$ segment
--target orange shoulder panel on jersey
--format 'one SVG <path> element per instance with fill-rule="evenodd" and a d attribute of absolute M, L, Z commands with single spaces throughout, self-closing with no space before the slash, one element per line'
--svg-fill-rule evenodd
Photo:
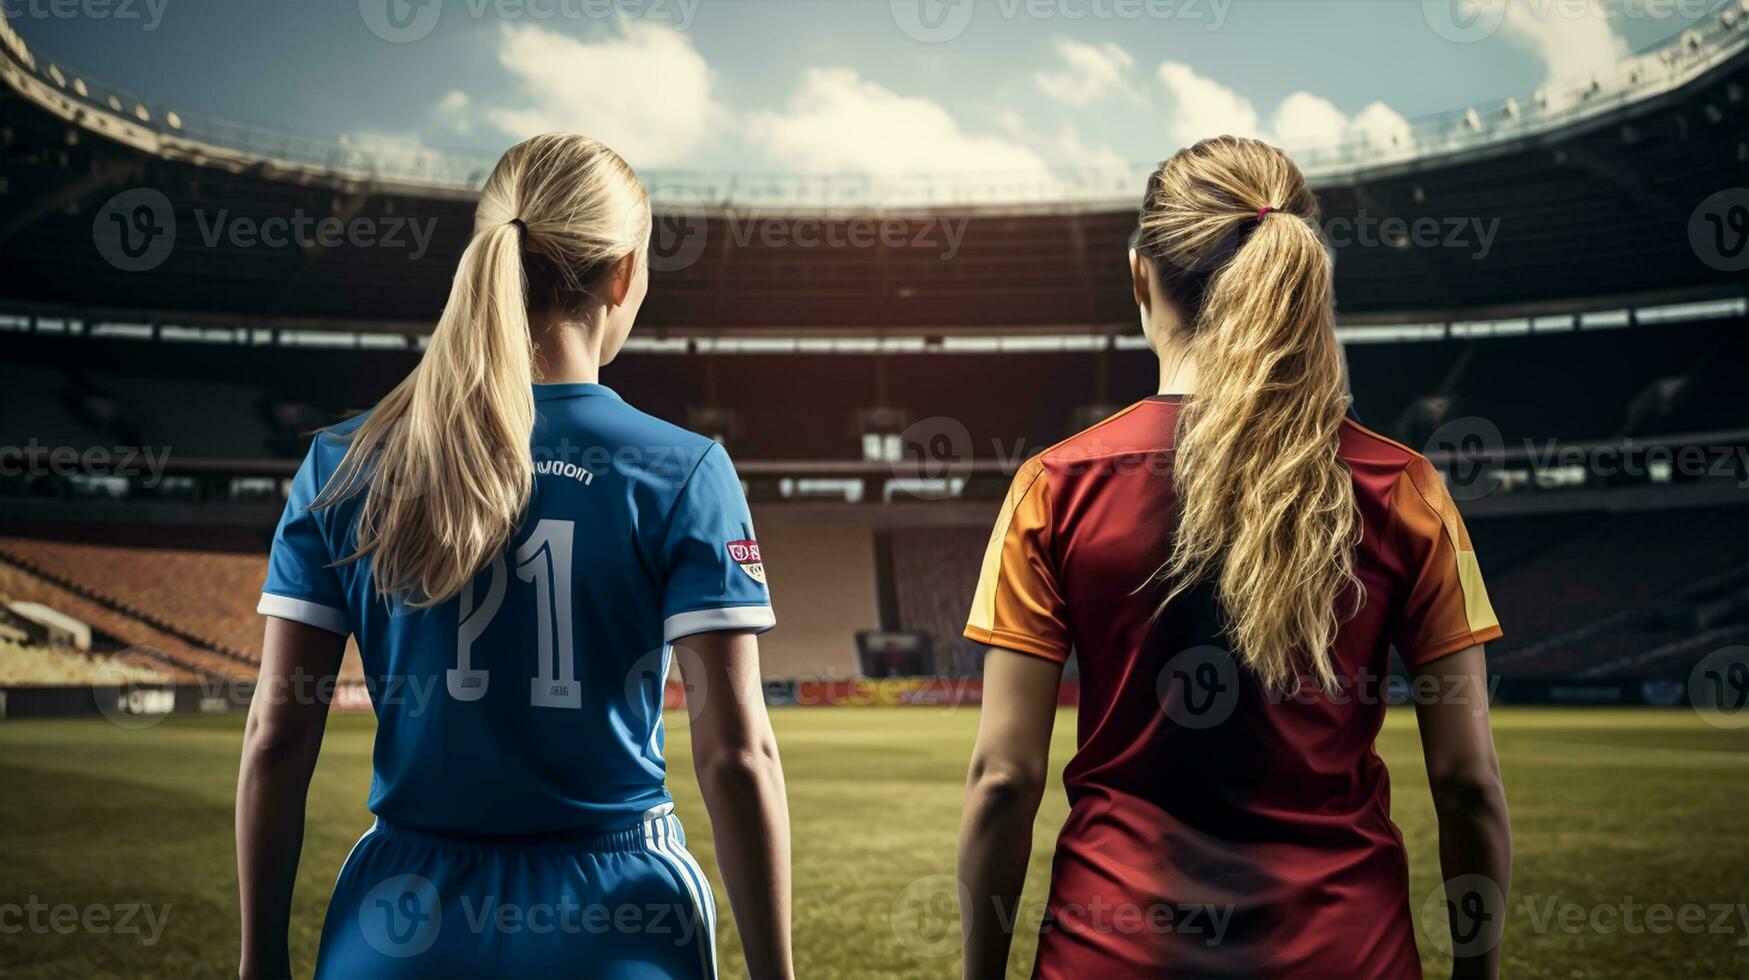
<path fill-rule="evenodd" d="M 1392 522 L 1396 532 L 1392 546 L 1399 549 L 1407 574 L 1413 578 L 1393 624 L 1391 640 L 1408 665 L 1415 666 L 1480 643 L 1497 639 L 1503 634 L 1488 597 L 1477 559 L 1464 523 L 1437 470 L 1419 454 L 1411 459 L 1393 487 L 1391 503 Z"/>
<path fill-rule="evenodd" d="M 1071 646 L 1066 607 L 1059 588 L 1051 544 L 1052 527 L 1049 476 L 1040 455 L 1027 462 L 1015 476 L 989 539 L 964 636 L 976 642 L 1036 655 L 1060 662 L 1067 659 Z"/>

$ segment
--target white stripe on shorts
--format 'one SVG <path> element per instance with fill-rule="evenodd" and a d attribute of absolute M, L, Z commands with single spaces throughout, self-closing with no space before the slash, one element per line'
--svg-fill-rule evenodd
<path fill-rule="evenodd" d="M 714 898 L 710 897 L 709 884 L 700 877 L 695 879 L 686 861 L 677 856 L 676 851 L 683 855 L 685 850 L 669 839 L 670 827 L 675 821 L 671 815 L 674 804 L 666 803 L 646 811 L 643 825 L 646 849 L 674 873 L 688 893 L 694 905 L 698 923 L 704 934 L 699 938 L 702 975 L 716 979 Z M 704 887 L 703 898 L 699 889 L 701 880 Z"/>

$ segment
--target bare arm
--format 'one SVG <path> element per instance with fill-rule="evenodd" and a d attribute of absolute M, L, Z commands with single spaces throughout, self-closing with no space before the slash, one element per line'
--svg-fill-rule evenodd
<path fill-rule="evenodd" d="M 343 636 L 303 624 L 271 617 L 267 619 L 262 665 L 247 720 L 237 792 L 235 818 L 242 934 L 240 977 L 289 977 L 291 970 L 287 942 L 293 887 L 302 844 L 307 791 L 320 748 L 327 715 L 331 680 L 338 672 L 345 645 Z"/>
<path fill-rule="evenodd" d="M 777 747 L 766 710 L 755 635 L 744 632 L 708 632 L 674 641 L 689 690 L 688 703 L 695 771 L 710 816 L 717 858 L 735 915 L 750 975 L 755 978 L 793 978 L 794 972 L 791 951 L 791 874 L 788 813 L 784 779 Z"/>
<path fill-rule="evenodd" d="M 1423 665 L 1415 671 L 1417 717 L 1437 816 L 1442 875 L 1446 883 L 1448 912 L 1455 949 L 1453 976 L 1460 978 L 1497 978 L 1500 970 L 1500 931 L 1504 923 L 1511 862 L 1510 829 L 1506 801 L 1490 727 L 1483 646 L 1477 645 Z"/>
<path fill-rule="evenodd" d="M 1031 849 L 1032 828 L 1044 787 L 1063 665 L 1043 658 L 994 647 L 987 652 L 983 678 L 983 703 L 977 739 L 970 766 L 960 835 L 958 867 L 962 899 L 961 920 L 966 940 L 963 976 L 970 978 L 999 978 L 1005 974 L 1012 934 Z"/>

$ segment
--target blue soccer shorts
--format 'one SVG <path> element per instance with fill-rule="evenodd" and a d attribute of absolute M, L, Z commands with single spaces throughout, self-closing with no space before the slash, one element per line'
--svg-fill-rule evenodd
<path fill-rule="evenodd" d="M 668 803 L 650 810 L 638 824 L 613 832 L 508 839 L 442 836 L 413 831 L 379 821 L 360 840 L 343 864 L 326 916 L 315 974 L 317 978 L 420 977 L 715 978 L 715 906 L 708 880 L 686 848 L 682 828 Z"/>

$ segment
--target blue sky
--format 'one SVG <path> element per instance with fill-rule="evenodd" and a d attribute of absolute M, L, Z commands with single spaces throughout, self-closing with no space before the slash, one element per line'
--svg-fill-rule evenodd
<path fill-rule="evenodd" d="M 550 129 L 577 129 L 605 139 L 639 168 L 732 172 L 1024 172 L 1156 160 L 1201 135 L 1236 130 L 1303 147 L 1351 139 L 1389 140 L 1411 119 L 1588 75 L 1707 16 L 1720 0 L 0 0 L 14 25 L 40 54 L 174 108 L 391 147 L 427 147 L 491 157 L 519 138 Z"/>

